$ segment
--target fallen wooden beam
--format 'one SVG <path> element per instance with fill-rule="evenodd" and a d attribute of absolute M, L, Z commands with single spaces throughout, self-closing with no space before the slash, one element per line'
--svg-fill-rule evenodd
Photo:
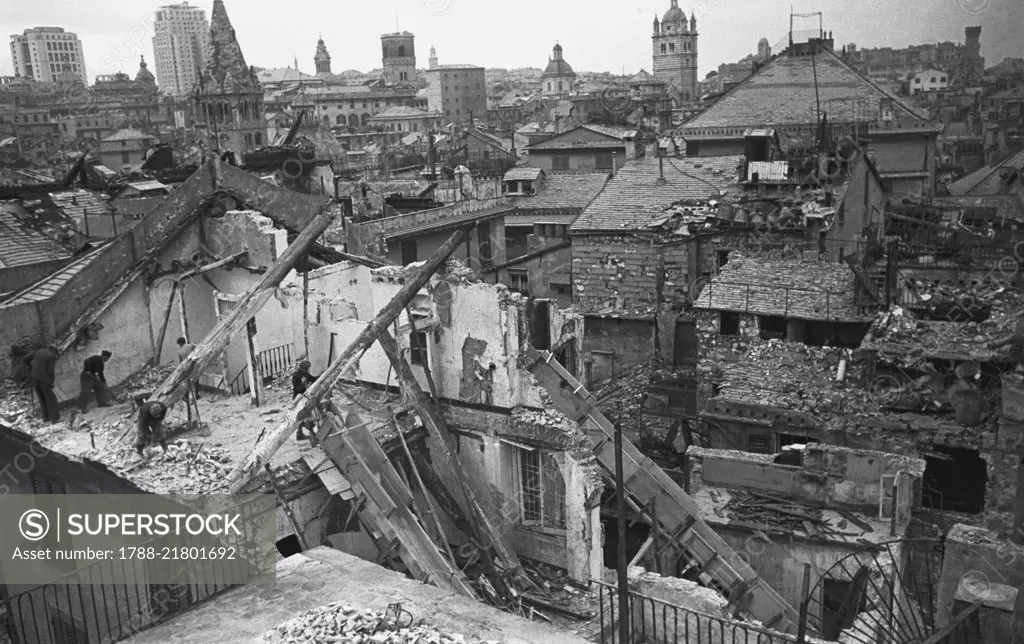
<path fill-rule="evenodd" d="M 249 251 L 241 251 L 229 256 L 187 271 L 174 278 L 179 281 L 203 274 L 236 261 L 247 254 Z"/>
<path fill-rule="evenodd" d="M 161 252 L 198 218 L 198 209 L 183 219 L 173 228 L 157 243 L 126 273 L 119 278 L 96 299 L 82 315 L 78 318 L 60 335 L 55 343 L 59 354 L 66 352 L 70 347 L 74 345 L 81 331 L 87 328 L 97 320 L 125 292 L 143 275 L 151 263 L 156 260 Z"/>
<path fill-rule="evenodd" d="M 285 251 L 264 276 L 260 283 L 247 293 L 238 303 L 179 365 L 175 370 L 153 393 L 151 399 L 161 401 L 169 408 L 182 399 L 187 389 L 187 384 L 195 381 L 222 352 L 235 334 L 241 330 L 245 324 L 261 310 L 274 294 L 276 288 L 292 269 L 308 248 L 331 223 L 333 216 L 329 209 L 325 208 L 312 219 L 304 231 Z"/>
<path fill-rule="evenodd" d="M 296 402 L 286 418 L 272 432 L 268 433 L 244 462 L 238 465 L 229 477 L 228 482 L 231 493 L 238 493 L 289 438 L 303 419 L 313 411 L 324 397 L 328 395 L 342 375 L 354 366 L 363 353 L 371 346 L 440 267 L 464 240 L 472 226 L 467 226 L 455 232 L 403 286 L 390 302 L 381 309 L 376 316 L 359 335 L 330 365 Z"/>
<path fill-rule="evenodd" d="M 507 584 L 495 567 L 494 558 L 499 559 L 504 567 L 515 576 L 525 579 L 525 575 L 515 554 L 506 548 L 501 531 L 494 526 L 468 484 L 463 473 L 463 468 L 454 455 L 455 451 L 451 434 L 443 417 L 419 385 L 408 362 L 400 354 L 397 343 L 388 330 L 383 330 L 377 340 L 391 362 L 403 391 L 418 411 L 429 434 L 438 449 L 430 451 L 437 470 L 452 479 L 451 487 L 459 495 L 456 499 L 468 518 L 472 532 L 466 535 L 474 541 L 481 554 L 491 582 L 504 601 L 512 598 Z"/>
<path fill-rule="evenodd" d="M 496 265 L 482 271 L 484 273 L 496 272 L 509 267 L 518 265 L 546 255 L 556 251 L 571 247 L 571 242 L 565 241 L 549 246 L 540 249 L 510 260 L 502 264 Z"/>

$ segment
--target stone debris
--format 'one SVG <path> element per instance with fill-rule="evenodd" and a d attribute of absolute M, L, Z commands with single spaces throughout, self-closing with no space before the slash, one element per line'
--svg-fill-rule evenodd
<path fill-rule="evenodd" d="M 445 633 L 434 627 L 424 624 L 414 625 L 414 617 L 399 607 L 382 612 L 361 610 L 336 601 L 301 615 L 280 625 L 264 635 L 263 641 L 278 644 L 319 644 L 324 643 L 371 644 L 490 644 L 484 640 L 466 638 L 462 635 Z"/>
<path fill-rule="evenodd" d="M 98 456 L 98 460 L 105 463 L 113 470 L 131 479 L 145 489 L 158 493 L 195 494 L 208 494 L 223 493 L 225 482 L 232 468 L 230 458 L 225 451 L 205 443 L 198 443 L 187 440 L 180 440 L 168 444 L 166 455 L 160 447 L 151 447 L 148 451 L 148 460 L 140 460 L 131 440 L 126 439 L 115 444 L 108 443 Z"/>

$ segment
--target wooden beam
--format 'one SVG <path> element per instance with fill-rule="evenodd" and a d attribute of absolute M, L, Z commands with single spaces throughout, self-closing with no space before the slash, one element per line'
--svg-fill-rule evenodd
<path fill-rule="evenodd" d="M 403 286 L 390 302 L 381 309 L 375 317 L 357 337 L 330 365 L 296 402 L 289 414 L 272 432 L 268 433 L 244 462 L 238 465 L 229 477 L 229 486 L 232 493 L 238 493 L 289 438 L 303 418 L 314 411 L 321 399 L 328 395 L 339 378 L 354 366 L 363 353 L 373 344 L 467 236 L 470 225 L 455 232 Z"/>
<path fill-rule="evenodd" d="M 55 343 L 58 350 L 58 354 L 62 354 L 75 344 L 80 332 L 92 324 L 140 277 L 165 248 L 198 218 L 198 210 L 185 218 L 149 250 L 132 268 L 113 283 L 103 294 L 96 298 L 86 311 L 74 321 L 64 333 L 59 335 Z"/>
<path fill-rule="evenodd" d="M 285 278 L 308 247 L 331 222 L 334 215 L 325 208 L 312 219 L 304 231 L 284 252 L 264 276 L 260 283 L 247 293 L 190 354 L 160 386 L 153 394 L 153 400 L 160 400 L 168 407 L 181 400 L 185 393 L 187 384 L 195 381 L 225 348 L 235 334 L 270 300 L 281 281 Z"/>
<path fill-rule="evenodd" d="M 161 327 L 155 349 L 154 359 L 152 364 L 155 366 L 160 364 L 162 349 L 165 339 L 171 313 L 174 307 L 174 302 L 177 292 L 179 283 L 176 281 L 171 282 L 171 290 L 165 310 Z"/>
<path fill-rule="evenodd" d="M 506 268 L 527 262 L 544 256 L 553 252 L 571 247 L 571 242 L 565 241 L 557 244 L 540 249 L 498 265 L 489 268 L 482 271 L 484 273 L 496 272 Z"/>
<path fill-rule="evenodd" d="M 262 373 L 257 346 L 257 342 L 256 338 L 257 332 L 256 318 L 252 317 L 246 324 L 246 341 L 247 373 L 250 384 L 250 396 L 253 407 L 259 407 L 262 402 Z"/>
<path fill-rule="evenodd" d="M 246 255 L 248 251 L 242 251 L 229 256 L 187 271 L 183 273 L 175 279 L 179 281 L 203 274 L 236 261 Z"/>
<path fill-rule="evenodd" d="M 187 342 L 191 342 L 187 318 L 187 311 L 185 301 L 186 297 L 185 287 L 185 283 L 179 283 L 178 286 L 179 293 L 178 302 L 178 306 L 179 320 L 182 336 L 185 337 Z"/>

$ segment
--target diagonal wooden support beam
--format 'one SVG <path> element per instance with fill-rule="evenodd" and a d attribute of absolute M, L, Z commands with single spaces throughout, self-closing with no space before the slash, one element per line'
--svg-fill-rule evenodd
<path fill-rule="evenodd" d="M 331 223 L 333 216 L 329 209 L 325 208 L 310 221 L 306 228 L 276 261 L 257 286 L 247 293 L 238 303 L 179 365 L 151 396 L 152 400 L 160 400 L 169 408 L 184 397 L 189 383 L 194 382 L 221 353 L 234 335 L 240 331 L 252 317 L 256 315 L 272 297 L 276 288 L 292 269 L 308 248 Z"/>
<path fill-rule="evenodd" d="M 456 231 L 403 286 L 390 302 L 381 309 L 376 316 L 348 347 L 341 353 L 297 401 L 285 419 L 257 445 L 247 459 L 234 470 L 229 477 L 228 482 L 231 493 L 238 493 L 289 438 L 304 418 L 316 409 L 321 400 L 326 397 L 343 374 L 353 367 L 361 356 L 379 337 L 447 259 L 466 238 L 472 225 Z"/>
<path fill-rule="evenodd" d="M 456 461 L 451 434 L 443 417 L 419 385 L 408 362 L 402 357 L 395 339 L 385 329 L 377 340 L 391 362 L 403 390 L 412 401 L 437 448 L 431 452 L 437 470 L 455 483 L 450 486 L 457 496 L 456 501 L 465 511 L 474 534 L 467 534 L 474 542 L 481 554 L 492 584 L 503 598 L 511 599 L 513 594 L 495 566 L 494 559 L 500 560 L 501 564 L 517 578 L 524 582 L 525 575 L 515 554 L 505 547 L 500 529 L 494 525 L 476 498 L 464 475 L 462 465 Z"/>

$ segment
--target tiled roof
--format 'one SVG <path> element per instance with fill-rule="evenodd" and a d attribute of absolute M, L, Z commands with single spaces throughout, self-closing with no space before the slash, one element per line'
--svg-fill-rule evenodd
<path fill-rule="evenodd" d="M 542 140 L 529 146 L 528 151 L 552 150 L 590 148 L 611 148 L 624 146 L 626 137 L 635 132 L 630 130 L 609 128 L 600 126 L 588 125 L 583 125 Z M 530 132 L 520 129 L 519 133 L 528 133 Z"/>
<path fill-rule="evenodd" d="M 68 217 L 76 221 L 81 221 L 86 211 L 91 215 L 108 214 L 114 211 L 106 194 L 80 189 L 56 193 L 51 193 L 50 198 Z"/>
<path fill-rule="evenodd" d="M 768 259 L 741 256 L 730 259 L 718 275 L 705 285 L 694 305 L 695 309 L 726 311 L 809 320 L 870 320 L 875 316 L 861 314 L 854 304 L 855 276 L 847 265 L 830 262 Z"/>
<path fill-rule="evenodd" d="M 496 148 L 507 152 L 511 150 L 512 142 L 489 133 L 474 129 L 467 132 L 467 135 L 475 136 Z"/>
<path fill-rule="evenodd" d="M 549 174 L 542 183 L 537 195 L 514 197 L 515 204 L 520 211 L 583 209 L 595 199 L 609 179 L 609 173 L 583 173 L 575 174 Z M 536 215 L 518 215 L 506 216 L 506 225 L 515 225 L 534 222 Z"/>
<path fill-rule="evenodd" d="M 0 202 L 0 268 L 39 263 L 70 257 L 69 253 L 55 242 L 34 228 L 24 223 L 14 214 L 14 206 Z"/>
<path fill-rule="evenodd" d="M 570 227 L 574 231 L 601 231 L 646 230 L 652 221 L 663 214 L 664 210 L 675 202 L 686 200 L 705 200 L 713 198 L 735 181 L 737 166 L 743 156 L 723 156 L 695 158 L 663 158 L 664 170 L 664 182 L 660 181 L 659 158 L 648 157 L 625 164 Z"/>
<path fill-rule="evenodd" d="M 993 195 L 999 193 L 1000 180 L 1000 170 L 1007 168 L 1020 170 L 1024 169 L 1024 149 L 1004 159 L 998 164 L 985 166 L 946 186 L 950 193 L 955 196 L 976 195 Z"/>
<path fill-rule="evenodd" d="M 517 167 L 509 170 L 505 175 L 503 179 L 505 181 L 530 180 L 535 180 L 543 174 L 543 170 L 541 168 L 529 167 Z"/>
<path fill-rule="evenodd" d="M 84 269 L 97 259 L 106 247 L 106 243 L 93 249 L 85 255 L 56 272 L 17 294 L 11 299 L 0 304 L 1 309 L 31 302 L 44 301 L 56 294 L 58 290 L 74 276 Z"/>
<path fill-rule="evenodd" d="M 818 99 L 830 122 L 878 120 L 880 101 L 893 98 L 895 108 L 902 117 L 926 123 L 926 119 L 911 108 L 850 68 L 831 52 L 824 51 L 814 56 L 779 56 L 724 95 L 705 111 L 684 125 L 682 130 L 685 135 L 701 128 L 796 125 L 816 123 Z"/>

